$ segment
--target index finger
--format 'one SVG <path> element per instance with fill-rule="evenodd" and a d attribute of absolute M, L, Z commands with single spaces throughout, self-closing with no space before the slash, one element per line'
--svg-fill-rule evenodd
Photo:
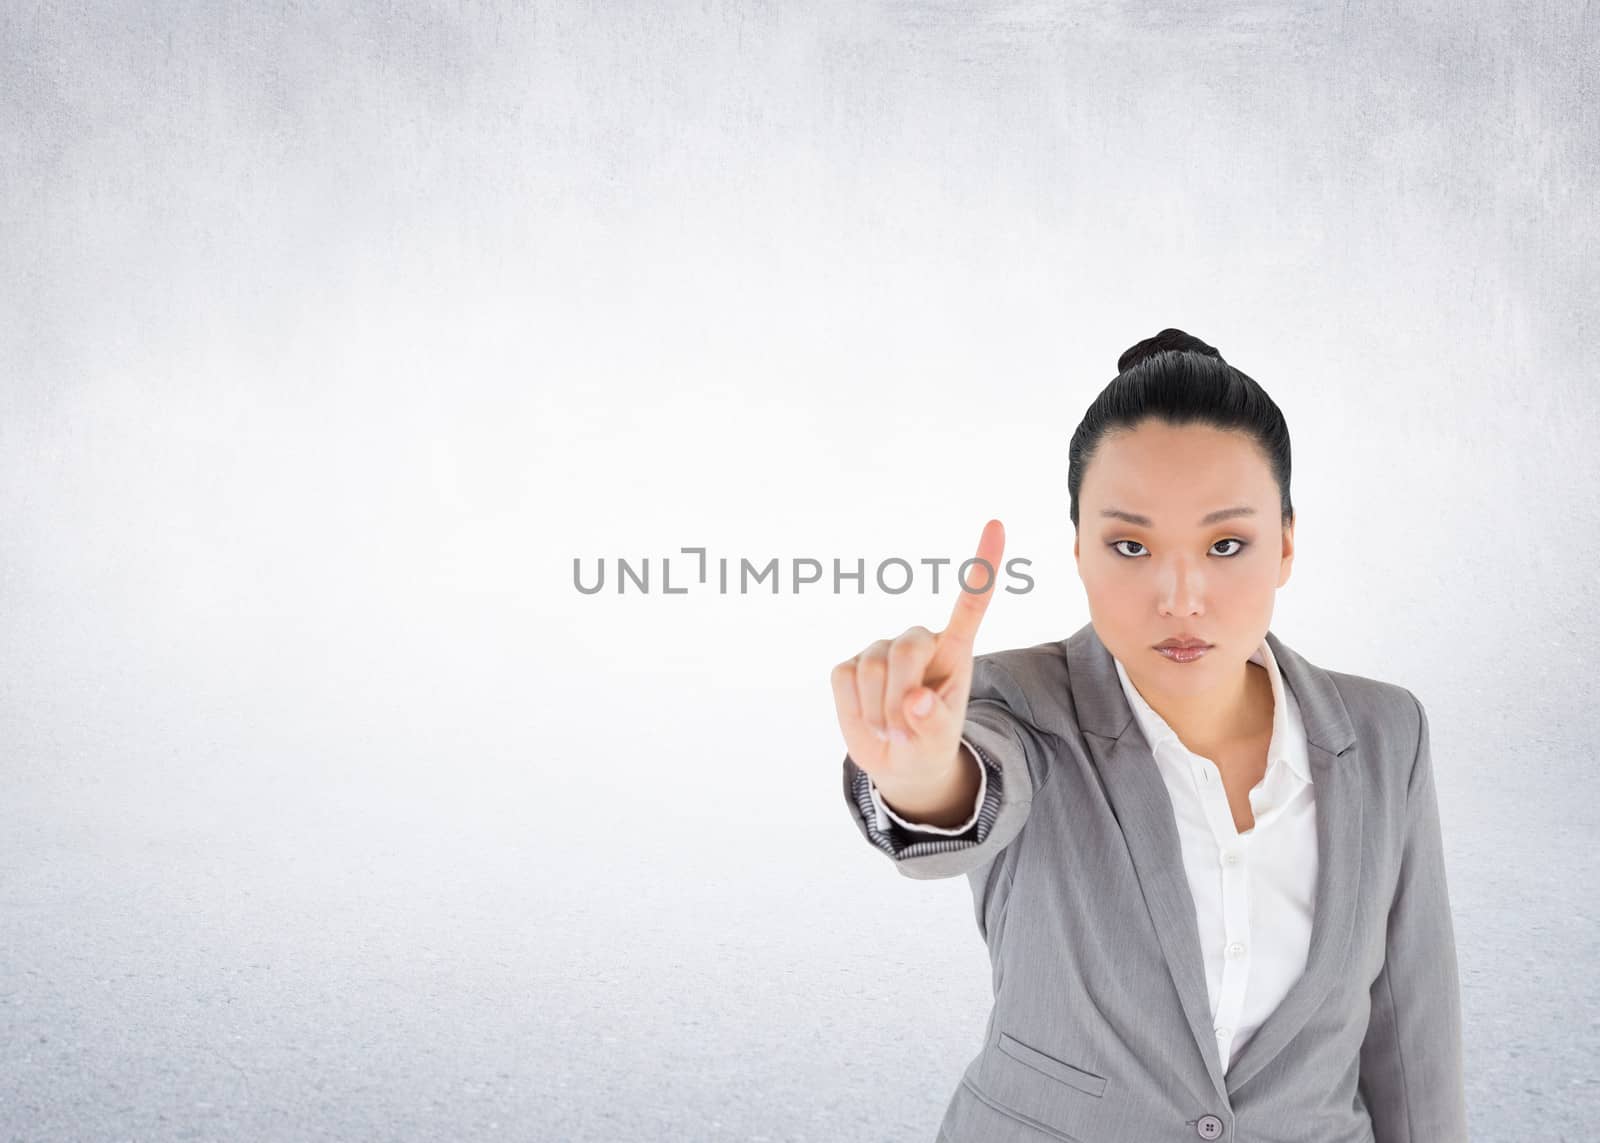
<path fill-rule="evenodd" d="M 962 585 L 962 574 L 957 572 L 958 596 L 952 615 L 944 633 L 945 638 L 956 640 L 969 647 L 973 644 L 979 626 L 994 593 L 1005 542 L 1004 527 L 999 519 L 991 519 L 985 525 L 975 558 L 988 562 L 987 572 L 980 563 L 973 566 L 969 578 L 981 583 L 986 576 L 989 584 L 980 592 L 970 591 Z"/>

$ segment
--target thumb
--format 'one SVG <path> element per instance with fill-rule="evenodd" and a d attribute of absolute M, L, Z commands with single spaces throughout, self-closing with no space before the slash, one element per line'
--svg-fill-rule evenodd
<path fill-rule="evenodd" d="M 938 725 L 949 712 L 948 707 L 935 691 L 927 687 L 918 687 L 908 691 L 904 707 L 909 723 L 916 729 L 932 728 Z"/>

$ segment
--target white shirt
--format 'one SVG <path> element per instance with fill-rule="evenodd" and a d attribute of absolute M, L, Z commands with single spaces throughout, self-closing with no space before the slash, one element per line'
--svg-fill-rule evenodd
<path fill-rule="evenodd" d="M 1275 705 L 1265 776 L 1248 794 L 1255 824 L 1243 833 L 1236 831 L 1219 768 L 1209 759 L 1189 751 L 1132 684 L 1120 660 L 1114 660 L 1120 682 L 1169 791 L 1196 918 L 1219 1053 L 1223 1071 L 1305 969 L 1311 931 L 1318 860 L 1315 803 L 1304 729 L 1297 701 L 1284 681 L 1266 640 L 1249 659 L 1267 669 Z M 960 827 L 943 828 L 909 822 L 887 808 L 874 784 L 870 789 L 880 831 L 891 820 L 920 833 L 956 835 L 973 826 L 987 794 L 987 766 L 981 766 L 980 789 L 972 817 Z"/>

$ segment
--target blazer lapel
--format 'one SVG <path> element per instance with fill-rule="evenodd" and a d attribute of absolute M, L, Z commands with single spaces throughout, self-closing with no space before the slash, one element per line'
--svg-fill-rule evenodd
<path fill-rule="evenodd" d="M 1294 1039 L 1346 969 L 1363 875 L 1362 813 L 1364 802 L 1360 746 L 1347 709 L 1328 675 L 1288 648 L 1269 632 L 1266 637 L 1304 717 L 1316 808 L 1316 827 L 1319 858 L 1311 934 L 1306 967 L 1287 993 L 1236 1056 L 1226 1076 L 1230 1090 L 1237 1090 Z"/>
<path fill-rule="evenodd" d="M 1120 737 L 1111 738 L 1090 731 L 1084 735 L 1097 765 L 1113 812 L 1120 824 L 1145 901 L 1186 1018 L 1217 1092 L 1225 1090 L 1214 1034 L 1193 900 L 1182 858 L 1171 801 L 1136 719 Z"/>
<path fill-rule="evenodd" d="M 1345 962 L 1360 884 L 1362 799 L 1354 727 L 1331 679 L 1268 633 L 1266 637 L 1299 706 L 1306 731 L 1315 792 L 1319 861 L 1307 966 L 1283 1000 L 1238 1053 L 1225 1076 L 1219 1061 L 1195 913 L 1170 797 L 1116 674 L 1114 660 L 1089 624 L 1063 641 L 1075 717 L 1123 832 L 1146 904 L 1189 1027 L 1219 1095 L 1241 1086 L 1297 1034 L 1326 995 Z"/>

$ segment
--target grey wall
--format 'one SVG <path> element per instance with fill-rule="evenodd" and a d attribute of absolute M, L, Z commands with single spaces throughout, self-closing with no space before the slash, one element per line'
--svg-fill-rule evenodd
<path fill-rule="evenodd" d="M 1057 639 L 1086 621 L 1065 507 L 1066 439 L 1123 348 L 1169 324 L 1195 331 L 1269 388 L 1294 433 L 1298 555 L 1273 630 L 1318 664 L 1406 684 L 1429 706 L 1460 944 L 1474 1136 L 1558 1140 L 1592 1136 L 1596 1088 L 1596 589 L 1597 15 L 1592 4 L 938 4 L 4 4 L 0 31 L 0 1136 L 21 1140 L 217 1139 L 927 1140 L 983 1030 L 989 975 L 964 882 L 910 883 L 859 839 L 843 805 L 827 669 L 871 640 L 947 616 L 946 592 L 579 595 L 572 559 L 659 558 L 699 545 L 715 560 L 966 557 L 987 517 L 1000 516 L 1038 586 L 991 607 L 979 650 Z"/>

